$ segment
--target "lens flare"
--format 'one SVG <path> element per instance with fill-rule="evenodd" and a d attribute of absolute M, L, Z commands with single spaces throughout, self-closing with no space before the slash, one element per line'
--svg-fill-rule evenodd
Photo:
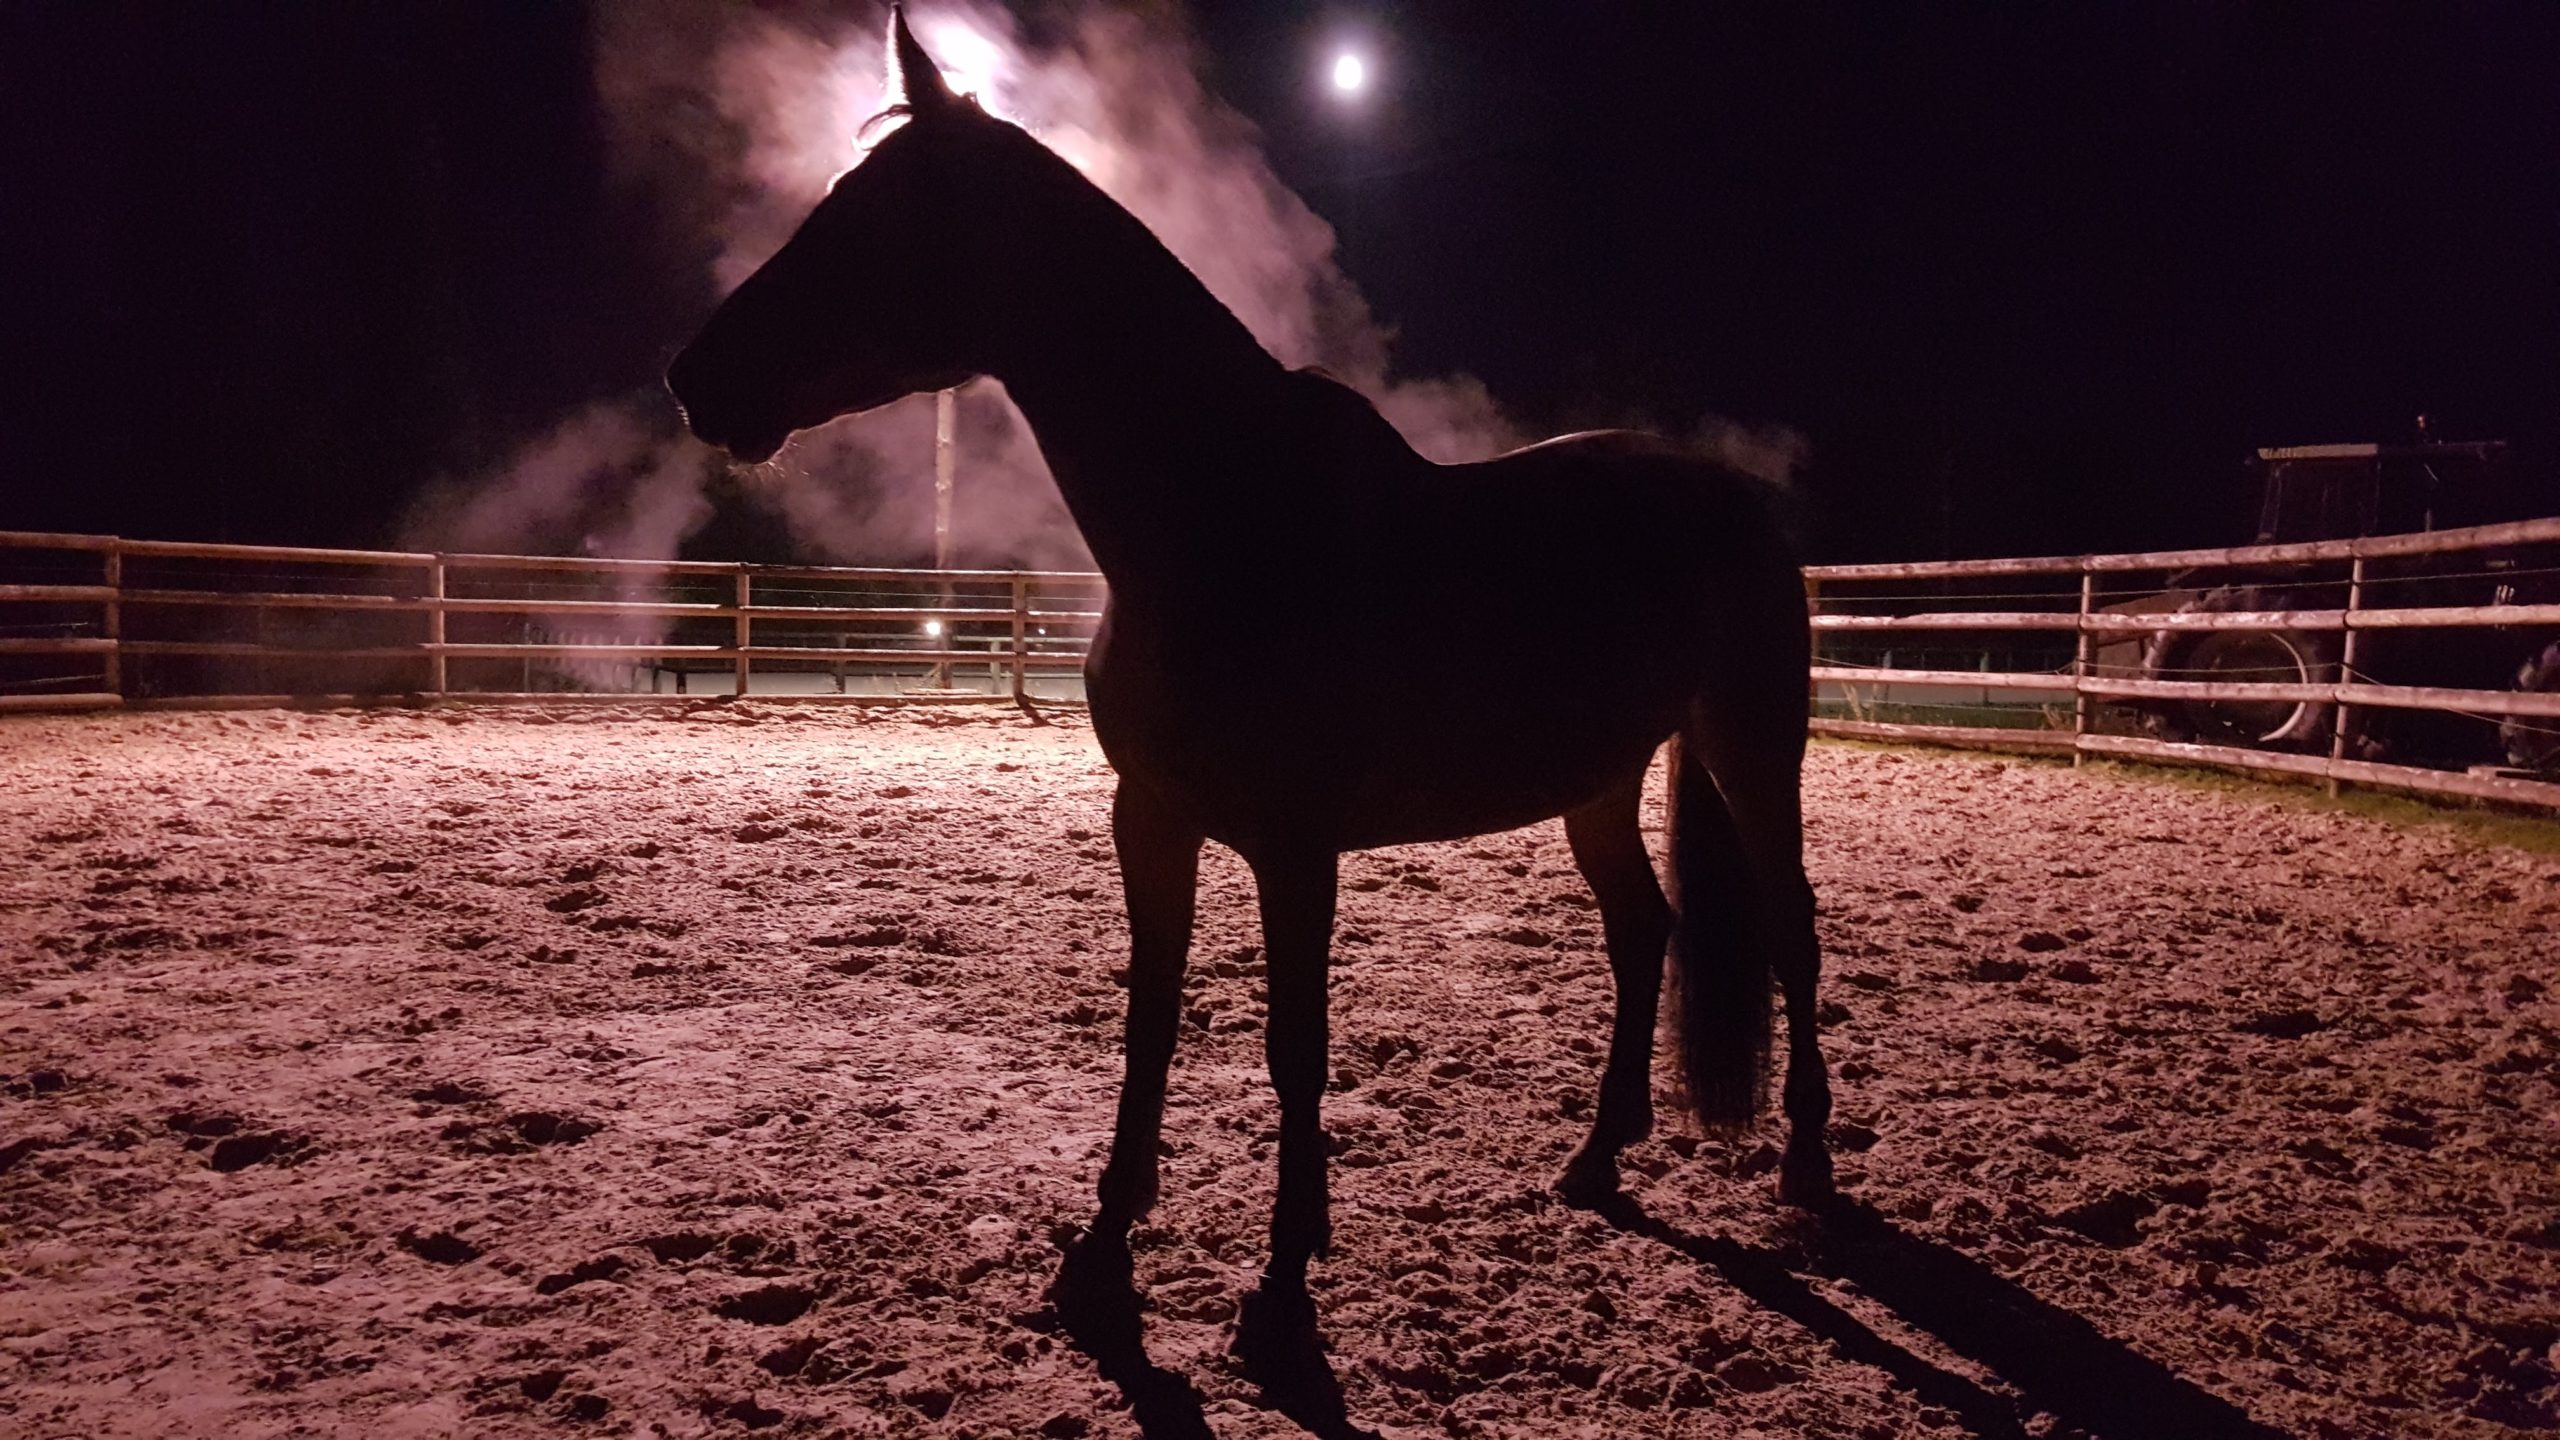
<path fill-rule="evenodd" d="M 1007 56 L 1003 47 L 984 33 L 957 18 L 942 18 L 929 22 L 919 22 L 920 38 L 934 58 L 947 85 L 956 93 L 976 97 L 983 106 L 993 106 L 1000 82 L 1005 79 Z"/>

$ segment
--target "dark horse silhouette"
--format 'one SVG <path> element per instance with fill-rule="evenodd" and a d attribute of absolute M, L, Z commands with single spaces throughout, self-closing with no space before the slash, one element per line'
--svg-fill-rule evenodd
<path fill-rule="evenodd" d="M 1240 1347 L 1314 1334 L 1305 1270 L 1329 1243 L 1321 1099 L 1327 1075 L 1327 978 L 1339 855 L 1370 847 L 1472 836 L 1558 817 L 1600 905 L 1618 1005 L 1595 1121 L 1558 1183 L 1568 1201 L 1597 1206 L 1616 1193 L 1619 1150 L 1650 1131 L 1649 1065 L 1666 944 L 1675 958 L 1679 1044 L 1696 1113 L 1712 1128 L 1748 1124 L 1766 1089 L 1772 968 L 1785 993 L 1789 1040 L 1781 1198 L 1809 1205 L 1829 1196 L 1828 1087 L 1816 1042 L 1814 900 L 1801 864 L 1800 802 L 1809 637 L 1800 573 L 1754 481 L 1635 433 L 1570 435 L 1474 465 L 1438 466 L 1419 457 L 1360 395 L 1319 374 L 1283 368 L 1143 225 L 1031 136 L 952 92 L 898 17 L 891 45 L 904 122 L 843 176 L 784 248 L 730 295 L 667 375 L 695 433 L 749 461 L 771 457 L 794 430 L 978 375 L 999 377 L 1028 421 L 1111 591 L 1086 671 L 1093 728 L 1119 779 L 1112 820 L 1132 936 L 1123 1087 L 1096 1220 L 1070 1251 L 1057 1290 L 1063 1306 L 1130 1294 L 1129 1228 L 1155 1201 L 1160 1124 L 1204 839 L 1231 846 L 1255 873 L 1268 962 L 1267 1057 L 1282 1116 L 1270 1263 L 1240 1322 Z M 1658 884 L 1638 826 L 1640 788 L 1653 753 L 1671 739 L 1671 901 Z"/>

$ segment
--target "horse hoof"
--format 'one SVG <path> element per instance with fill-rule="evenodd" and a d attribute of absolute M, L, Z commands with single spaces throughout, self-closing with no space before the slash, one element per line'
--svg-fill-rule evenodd
<path fill-rule="evenodd" d="M 1560 1199 L 1570 1207 L 1587 1210 L 1599 1210 L 1621 1195 L 1618 1171 L 1613 1161 L 1586 1161 L 1578 1156 L 1569 1162 L 1553 1187 Z"/>
<path fill-rule="evenodd" d="M 1778 1196 L 1782 1204 L 1801 1209 L 1819 1209 L 1830 1203 L 1836 1195 L 1832 1162 L 1827 1150 L 1817 1147 L 1800 1149 L 1791 1147 L 1782 1158 L 1778 1182 Z"/>
<path fill-rule="evenodd" d="M 1134 1285 L 1134 1261 L 1125 1241 L 1108 1241 L 1089 1234 L 1068 1245 L 1059 1270 L 1048 1291 L 1048 1299 L 1070 1330 L 1134 1326 L 1140 1306 Z"/>
<path fill-rule="evenodd" d="M 1323 1364 L 1313 1301 L 1304 1291 L 1277 1291 L 1259 1287 L 1244 1297 L 1231 1350 L 1250 1376 L 1263 1381 L 1286 1380 L 1311 1362 Z"/>

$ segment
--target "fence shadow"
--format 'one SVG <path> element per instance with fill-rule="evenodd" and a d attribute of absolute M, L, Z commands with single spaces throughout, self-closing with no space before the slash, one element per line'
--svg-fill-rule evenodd
<path fill-rule="evenodd" d="M 1861 1202 L 1839 1201 L 1807 1237 L 1816 1271 L 1848 1282 L 1954 1351 L 1994 1372 L 2017 1391 L 2021 1404 L 1913 1354 L 1820 1295 L 1772 1253 L 1723 1237 L 1687 1233 L 1650 1215 L 1623 1195 L 1601 1212 L 1613 1226 L 1672 1247 L 1716 1272 L 1747 1295 L 1826 1339 L 1846 1358 L 1882 1369 L 1928 1403 L 1952 1410 L 1979 1436 L 2024 1437 L 2024 1422 L 2039 1410 L 2110 1440 L 2287 1440 L 2286 1436 L 2107 1335 L 2076 1314 L 2045 1301 L 1959 1252 L 1908 1233 Z"/>

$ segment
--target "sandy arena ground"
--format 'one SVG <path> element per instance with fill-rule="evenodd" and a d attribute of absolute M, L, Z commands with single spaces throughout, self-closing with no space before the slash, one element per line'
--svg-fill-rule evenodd
<path fill-rule="evenodd" d="M 1043 1435 L 1303 1435 L 1224 1354 L 1235 1303 L 1258 1268 L 1272 1160 L 1250 891 L 1239 862 L 1213 849 L 1168 1128 L 1165 1201 L 1140 1239 L 1147 1353 L 1093 1358 L 1043 1307 L 1061 1228 L 1085 1218 L 1116 1091 L 1123 931 L 1105 821 L 1111 779 L 1080 721 L 1038 729 L 1011 715 L 708 705 L 685 712 L 505 711 L 14 719 L 0 738 L 0 1435 L 25 1436 Z M 1697 1140 L 1672 1123 L 1630 1155 L 1631 1208 L 1605 1218 L 1561 1208 L 1543 1189 L 1587 1121 L 1610 1001 L 1596 918 L 1555 827 L 1347 860 L 1334 1005 L 1335 1253 L 1317 1292 L 1349 1414 L 1390 1434 L 1468 1436 L 2514 1436 L 2560 1423 L 2560 859 L 2284 801 L 2027 763 L 1821 747 L 1808 774 L 1844 1183 L 1865 1207 L 1817 1224 L 1773 1205 L 1767 1144 Z"/>

